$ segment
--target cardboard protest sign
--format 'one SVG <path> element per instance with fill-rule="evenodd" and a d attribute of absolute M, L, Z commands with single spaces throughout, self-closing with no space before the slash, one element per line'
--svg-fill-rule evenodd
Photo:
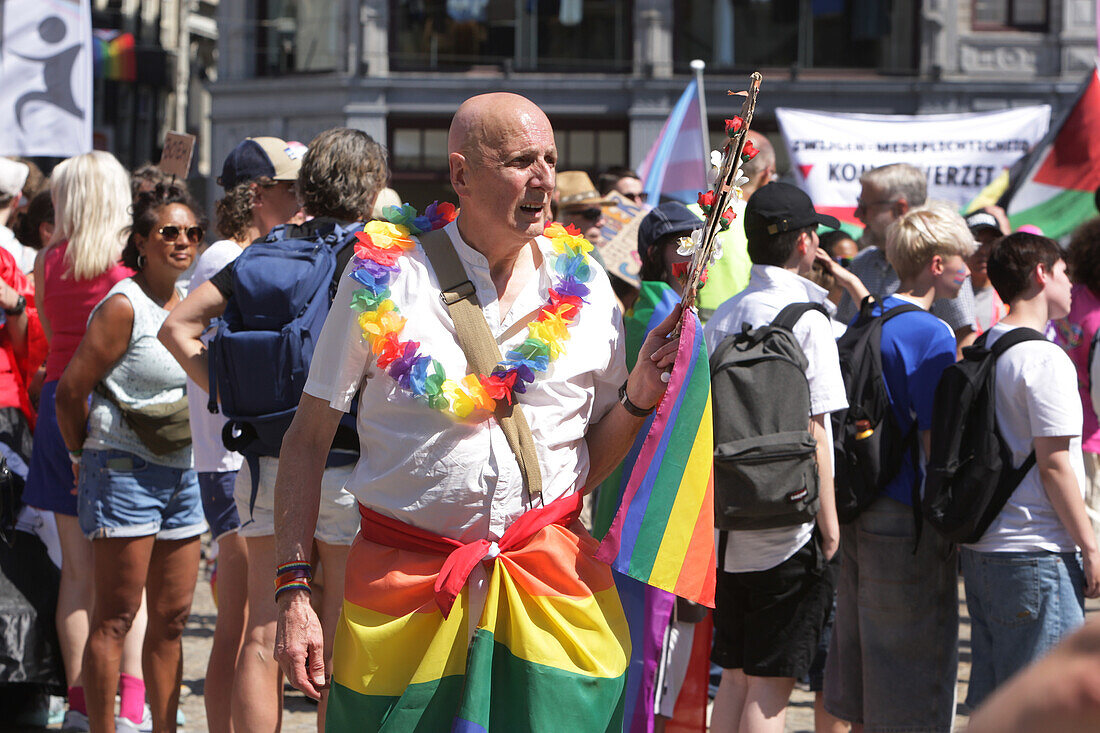
<path fill-rule="evenodd" d="M 161 157 L 158 166 L 163 172 L 182 180 L 186 179 L 190 170 L 190 166 L 196 143 L 196 137 L 193 135 L 168 131 L 166 135 Z"/>
<path fill-rule="evenodd" d="M 599 252 L 604 261 L 607 271 L 637 287 L 641 284 L 638 275 L 641 263 L 637 250 L 638 229 L 642 219 L 650 208 L 626 198 L 614 191 L 607 195 L 615 204 L 604 208 L 603 215 L 604 223 L 601 229 L 601 235 L 605 244 L 599 248 Z"/>

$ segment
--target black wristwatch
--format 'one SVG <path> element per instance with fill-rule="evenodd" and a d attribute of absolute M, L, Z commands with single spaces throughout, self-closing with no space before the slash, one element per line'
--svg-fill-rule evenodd
<path fill-rule="evenodd" d="M 624 382 L 621 386 L 618 393 L 619 399 L 619 403 L 632 415 L 636 417 L 646 417 L 653 413 L 657 406 L 646 409 L 641 408 L 632 403 L 628 398 L 626 388 L 628 383 Z"/>
<path fill-rule="evenodd" d="M 4 307 L 4 311 L 7 315 L 14 316 L 22 315 L 26 307 L 26 299 L 21 293 L 14 307 L 9 309 Z"/>

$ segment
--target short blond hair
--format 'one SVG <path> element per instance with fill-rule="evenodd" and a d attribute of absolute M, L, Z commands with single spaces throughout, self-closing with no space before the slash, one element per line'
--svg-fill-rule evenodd
<path fill-rule="evenodd" d="M 976 244 L 973 236 L 963 219 L 951 205 L 945 202 L 933 201 L 923 206 L 912 209 L 890 224 L 887 230 L 885 252 L 886 258 L 902 280 L 917 276 L 931 261 L 934 256 L 947 257 L 957 255 L 965 258 L 972 254 Z"/>

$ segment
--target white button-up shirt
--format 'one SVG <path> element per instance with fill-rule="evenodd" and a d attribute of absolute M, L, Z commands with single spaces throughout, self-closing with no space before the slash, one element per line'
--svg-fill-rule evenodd
<path fill-rule="evenodd" d="M 344 276 L 317 344 L 304 391 L 345 412 L 361 384 L 357 422 L 362 455 L 346 487 L 366 507 L 413 525 L 463 542 L 501 537 L 508 526 L 529 508 L 519 466 L 496 419 L 462 423 L 416 400 L 376 365 L 350 306 L 352 295 L 362 285 Z M 622 319 L 608 279 L 597 271 L 588 284 L 592 291 L 570 329 L 564 352 L 517 397 L 533 433 L 543 479 L 543 503 L 582 489 L 590 466 L 585 434 L 617 401 L 617 389 L 627 376 Z M 441 362 L 449 379 L 459 380 L 470 371 L 452 321 L 440 298 L 440 285 L 422 248 L 418 246 L 399 260 L 400 271 L 390 283 L 391 297 L 406 322 L 399 339 L 420 342 L 420 352 Z M 455 221 L 445 227 L 473 284 L 487 322 L 503 354 L 527 338 L 526 322 L 532 321 L 557 279 L 552 269 L 555 255 L 549 239 L 536 238 L 544 261 L 505 314 L 501 312 L 486 258 L 463 241 Z"/>

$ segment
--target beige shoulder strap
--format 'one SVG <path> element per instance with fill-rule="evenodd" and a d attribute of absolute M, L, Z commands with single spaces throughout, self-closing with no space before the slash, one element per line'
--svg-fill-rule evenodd
<path fill-rule="evenodd" d="M 441 229 L 418 236 L 441 285 L 441 297 L 455 325 L 458 341 L 470 365 L 476 373 L 489 375 L 502 358 L 498 345 L 482 313 L 474 288 L 448 235 Z M 518 403 L 510 406 L 499 402 L 495 416 L 502 428 L 510 447 L 515 455 L 530 495 L 541 494 L 542 479 L 533 437 L 528 423 Z"/>

